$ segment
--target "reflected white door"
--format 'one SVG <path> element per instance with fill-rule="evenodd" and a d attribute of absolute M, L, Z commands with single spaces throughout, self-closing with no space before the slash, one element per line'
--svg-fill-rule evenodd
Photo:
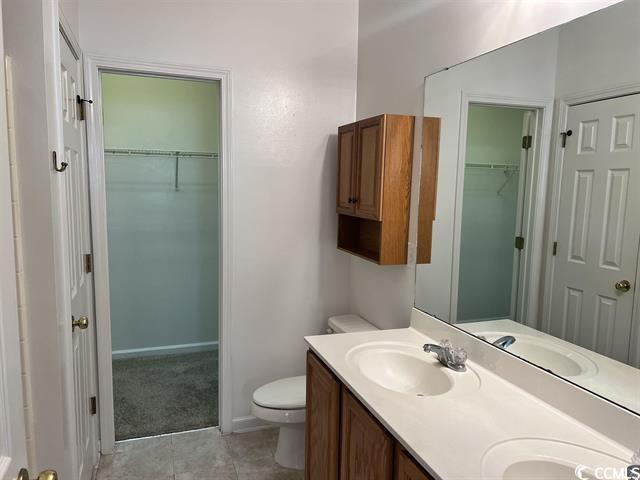
<path fill-rule="evenodd" d="M 64 144 L 64 160 L 68 165 L 64 173 L 64 189 L 67 232 L 71 310 L 74 319 L 78 321 L 86 317 L 88 321 L 88 327 L 84 328 L 74 327 L 72 336 L 75 407 L 76 448 L 77 456 L 75 468 L 78 473 L 78 480 L 89 480 L 98 459 L 97 426 L 97 415 L 92 414 L 92 399 L 97 396 L 96 376 L 95 332 L 92 277 L 85 267 L 84 258 L 91 250 L 87 162 L 85 150 L 84 123 L 81 119 L 77 96 L 82 94 L 82 69 L 79 55 L 70 47 L 63 35 L 60 35 L 61 71 L 61 97 Z"/>
<path fill-rule="evenodd" d="M 623 362 L 628 362 L 633 303 L 640 236 L 640 128 L 640 95 L 632 95 L 570 107 L 568 111 L 567 127 L 573 134 L 567 138 L 564 158 L 558 223 L 557 250 L 554 272 L 549 333 Z M 621 288 L 620 281 L 630 281 L 630 288 Z"/>
<path fill-rule="evenodd" d="M 0 480 L 12 480 L 17 476 L 19 469 L 27 466 L 24 415 L 24 406 L 22 392 L 22 371 L 20 349 L 16 281 L 16 270 L 14 244 L 8 140 L 6 99 L 4 62 L 0 61 Z M 0 58 L 4 59 L 2 28 L 2 17 L 0 13 Z"/>

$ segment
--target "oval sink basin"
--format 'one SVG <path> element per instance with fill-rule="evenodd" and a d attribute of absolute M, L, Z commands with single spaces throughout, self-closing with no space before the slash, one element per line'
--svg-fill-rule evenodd
<path fill-rule="evenodd" d="M 505 350 L 512 353 L 537 365 L 549 370 L 558 375 L 566 377 L 589 376 L 597 372 L 597 366 L 593 361 L 575 350 L 563 346 L 563 345 L 532 336 L 514 334 L 516 341 Z M 477 332 L 476 335 L 485 337 L 487 341 L 491 342 L 505 335 L 510 335 L 506 332 Z"/>
<path fill-rule="evenodd" d="M 468 369 L 464 372 L 455 372 L 443 366 L 436 360 L 435 355 L 425 353 L 420 346 L 390 342 L 376 342 L 358 346 L 347 353 L 347 362 L 370 381 L 386 389 L 400 393 L 419 396 L 433 396 L 445 394 L 456 387 L 459 382 L 468 387 L 472 384 L 477 388 L 479 381 L 477 375 Z"/>
<path fill-rule="evenodd" d="M 557 480 L 593 480 L 597 478 L 595 472 L 597 468 L 619 469 L 626 474 L 626 467 L 629 463 L 629 459 L 592 449 L 560 441 L 536 438 L 524 438 L 511 440 L 498 444 L 491 448 L 484 454 L 482 462 L 482 478 L 501 480 L 525 480 L 534 479 Z"/>

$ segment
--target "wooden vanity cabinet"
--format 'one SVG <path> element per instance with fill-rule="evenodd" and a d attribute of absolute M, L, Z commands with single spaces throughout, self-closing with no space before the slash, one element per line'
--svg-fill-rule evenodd
<path fill-rule="evenodd" d="M 399 443 L 396 443 L 394 466 L 394 473 L 393 480 L 433 480 L 433 478 L 426 473 L 415 461 L 409 454 Z"/>
<path fill-rule="evenodd" d="M 341 383 L 325 365 L 309 350 L 307 354 L 306 405 L 305 465 L 305 480 L 339 480 L 339 471 Z"/>
<path fill-rule="evenodd" d="M 402 447 L 385 428 L 313 352 L 309 350 L 307 354 L 307 380 L 305 462 L 305 480 L 433 480 Z"/>
<path fill-rule="evenodd" d="M 406 264 L 407 258 L 408 230 L 413 148 L 414 116 L 384 114 L 339 127 L 338 132 L 338 169 L 337 210 L 339 217 L 338 248 L 383 265 Z"/>
<path fill-rule="evenodd" d="M 341 445 L 340 480 L 379 479 L 391 479 L 392 475 L 394 442 L 392 437 L 386 430 L 347 389 L 343 387 L 342 394 Z"/>

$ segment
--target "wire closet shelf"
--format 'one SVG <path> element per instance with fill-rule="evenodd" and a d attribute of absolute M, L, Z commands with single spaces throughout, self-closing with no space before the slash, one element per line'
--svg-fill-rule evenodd
<path fill-rule="evenodd" d="M 114 156 L 125 156 L 160 157 L 164 157 L 175 160 L 175 164 L 174 187 L 176 191 L 179 189 L 179 160 L 182 158 L 197 158 L 218 160 L 218 154 L 211 152 L 181 151 L 138 149 L 104 149 L 105 155 Z"/>

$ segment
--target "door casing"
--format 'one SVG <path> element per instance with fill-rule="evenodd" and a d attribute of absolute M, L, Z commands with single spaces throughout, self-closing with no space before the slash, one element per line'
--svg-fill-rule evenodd
<path fill-rule="evenodd" d="M 106 454 L 112 453 L 115 443 L 111 330 L 107 233 L 106 190 L 106 179 L 104 163 L 104 146 L 100 76 L 105 71 L 117 73 L 218 81 L 220 85 L 220 149 L 219 156 L 220 200 L 219 297 L 220 358 L 219 363 L 219 426 L 223 433 L 232 431 L 231 337 L 231 320 L 232 225 L 231 219 L 232 205 L 231 189 L 232 173 L 231 142 L 231 71 L 227 69 L 151 62 L 90 54 L 85 54 L 85 96 L 94 102 L 87 112 L 87 130 L 90 185 L 90 199 L 92 218 L 93 257 L 96 314 L 101 453 Z"/>

